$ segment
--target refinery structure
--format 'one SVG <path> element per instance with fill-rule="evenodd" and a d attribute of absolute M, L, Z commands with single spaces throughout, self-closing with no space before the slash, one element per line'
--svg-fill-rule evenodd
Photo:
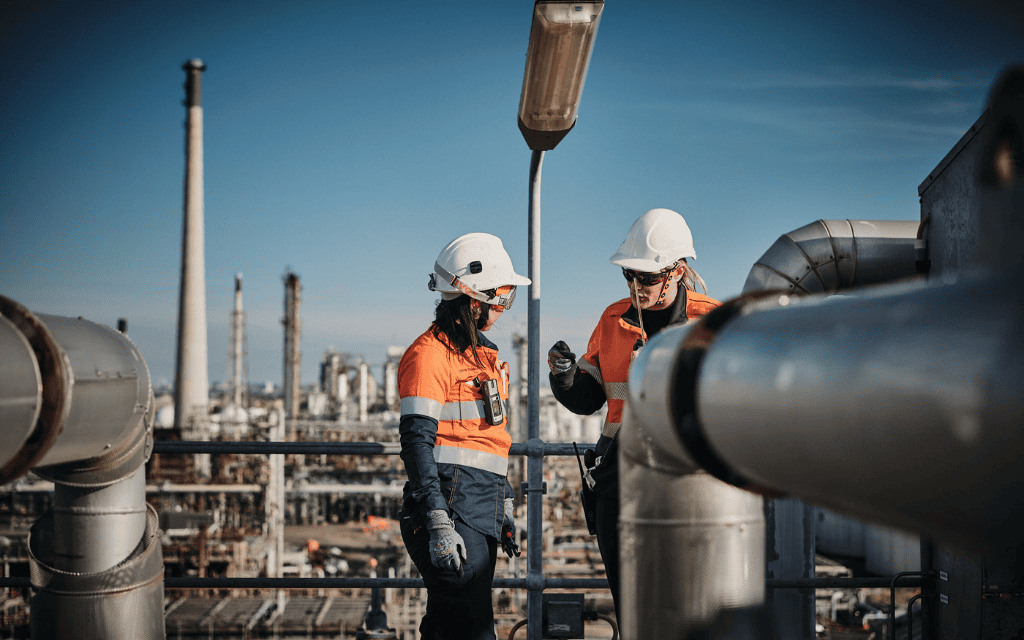
<path fill-rule="evenodd" d="M 866 638 L 1024 639 L 1024 474 L 1020 473 L 1024 308 L 1021 298 L 1021 169 L 1000 154 L 1020 152 L 1020 94 L 992 105 L 919 187 L 919 221 L 821 220 L 783 234 L 752 268 L 742 296 L 694 325 L 667 332 L 643 351 L 630 382 L 631 421 L 623 430 L 623 619 L 616 620 L 599 551 L 579 508 L 581 478 L 572 443 L 591 446 L 599 436 L 604 415 L 574 416 L 528 380 L 531 336 L 514 335 L 508 427 L 513 439 L 508 480 L 515 489 L 523 557 L 498 560 L 494 596 L 498 638 Z M 202 61 L 190 60 L 186 71 L 186 173 L 175 393 L 154 395 L 144 357 L 125 333 L 85 320 L 38 314 L 2 296 L 0 395 L 0 638 L 416 638 L 427 594 L 402 542 L 398 520 L 405 474 L 400 458 L 398 366 L 406 345 L 389 347 L 385 362 L 368 362 L 345 350 L 319 353 L 319 381 L 302 385 L 302 287 L 300 275 L 287 270 L 283 278 L 283 386 L 270 394 L 249 385 L 243 275 L 235 278 L 225 385 L 211 392 L 207 371 L 203 228 Z M 967 329 L 934 320 L 948 303 L 970 292 L 974 309 L 959 309 Z M 938 351 L 964 356 L 955 369 L 937 363 Z M 530 411 L 536 411 L 540 428 L 530 432 Z M 908 445 L 894 424 L 917 439 Z"/>

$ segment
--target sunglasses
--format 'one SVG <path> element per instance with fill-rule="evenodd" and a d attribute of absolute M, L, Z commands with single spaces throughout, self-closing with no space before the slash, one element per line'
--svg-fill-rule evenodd
<path fill-rule="evenodd" d="M 623 268 L 622 271 L 627 282 L 633 282 L 635 279 L 640 286 L 649 287 L 660 283 L 664 281 L 669 277 L 673 270 L 671 268 L 667 270 L 655 273 L 645 273 Z"/>

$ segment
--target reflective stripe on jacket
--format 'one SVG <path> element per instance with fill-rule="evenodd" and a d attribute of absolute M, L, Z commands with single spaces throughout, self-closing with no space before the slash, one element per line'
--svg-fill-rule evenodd
<path fill-rule="evenodd" d="M 607 398 L 608 410 L 602 433 L 602 438 L 613 438 L 621 425 L 624 405 L 627 395 L 628 372 L 633 352 L 642 335 L 631 300 L 627 297 L 609 306 L 603 313 L 590 339 L 587 352 L 577 365 L 591 375 L 603 388 Z M 685 319 L 697 318 L 718 306 L 720 302 L 708 296 L 685 290 Z"/>
<path fill-rule="evenodd" d="M 436 336 L 432 326 L 407 349 L 400 362 L 398 375 L 401 410 L 400 432 L 403 458 L 409 478 L 405 492 L 407 502 L 415 503 L 416 516 L 435 509 L 447 510 L 481 533 L 498 537 L 503 518 L 504 499 L 513 495 L 506 478 L 511 437 L 506 430 L 507 418 L 499 425 L 490 425 L 485 416 L 482 392 L 474 382 L 475 378 L 496 380 L 504 416 L 508 397 L 509 365 L 497 358 L 497 347 L 480 333 L 477 351 L 482 365 L 477 363 L 470 349 L 458 354 L 449 349 L 445 335 Z"/>

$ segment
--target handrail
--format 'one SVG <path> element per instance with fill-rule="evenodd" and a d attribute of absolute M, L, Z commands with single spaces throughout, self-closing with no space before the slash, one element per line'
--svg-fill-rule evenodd
<path fill-rule="evenodd" d="M 169 455 L 197 453 L 259 455 L 279 454 L 330 455 L 399 455 L 401 443 L 353 442 L 214 441 L 163 441 L 153 442 L 153 453 Z M 423 588 L 422 578 L 354 577 L 277 577 L 241 577 L 229 578 L 185 576 L 164 578 L 164 588 L 169 589 L 290 589 Z M 892 577 L 862 578 L 845 578 L 841 577 L 766 579 L 766 589 L 843 588 L 890 588 L 898 578 L 905 587 L 924 587 L 927 583 L 927 573 L 923 572 L 918 576 L 905 572 Z M 551 578 L 535 575 L 522 578 L 495 578 L 492 586 L 496 589 L 511 588 L 542 592 L 547 589 L 608 589 L 608 580 L 604 578 Z M 575 456 L 573 443 L 542 443 L 532 451 L 528 443 L 512 443 L 509 455 Z M 27 577 L 0 577 L 0 588 L 28 588 L 32 585 Z M 528 548 L 542 548 L 540 532 L 528 532 Z"/>
<path fill-rule="evenodd" d="M 891 579 L 890 594 L 889 627 L 892 639 L 895 640 L 896 636 L 896 607 L 895 598 L 896 582 L 904 578 L 914 576 L 918 576 L 922 588 L 928 585 L 935 574 L 934 570 L 925 570 L 923 571 L 906 571 L 898 573 Z"/>
<path fill-rule="evenodd" d="M 398 455 L 402 449 L 400 443 L 348 442 L 296 442 L 274 441 L 164 441 L 153 442 L 153 453 L 164 454 L 184 454 L 195 453 L 218 454 L 295 454 L 318 455 Z M 573 443 L 543 443 L 542 456 L 569 456 L 574 455 Z M 529 456 L 528 443 L 512 443 L 509 455 Z M 580 446 L 593 448 L 594 444 L 576 443 Z"/>
<path fill-rule="evenodd" d="M 322 578 L 308 577 L 268 578 L 264 577 L 240 578 L 190 577 L 165 577 L 165 587 L 169 589 L 304 589 L 381 587 L 386 588 L 419 588 L 423 586 L 422 578 L 357 578 Z M 821 578 L 766 579 L 765 589 L 838 589 L 889 588 L 893 577 L 862 577 L 858 578 L 825 577 Z M 544 578 L 544 588 L 603 588 L 608 586 L 607 578 Z M 494 578 L 493 588 L 527 588 L 529 583 L 528 578 Z M 28 577 L 0 577 L 0 588 L 26 588 L 31 585 Z M 901 580 L 901 588 L 921 588 L 927 584 L 924 578 Z"/>

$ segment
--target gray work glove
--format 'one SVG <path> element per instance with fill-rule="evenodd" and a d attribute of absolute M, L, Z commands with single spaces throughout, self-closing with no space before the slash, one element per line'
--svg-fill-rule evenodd
<path fill-rule="evenodd" d="M 460 534 L 456 530 L 447 512 L 439 509 L 428 512 L 426 528 L 428 529 L 430 540 L 429 550 L 432 564 L 438 568 L 459 572 L 467 559 L 465 542 Z"/>
<path fill-rule="evenodd" d="M 576 357 L 564 341 L 557 341 L 551 348 L 548 353 L 548 363 L 552 375 L 560 381 L 569 381 L 573 378 L 576 368 Z"/>
<path fill-rule="evenodd" d="M 505 498 L 504 503 L 503 523 L 501 529 L 501 545 L 503 550 L 509 557 L 521 555 L 519 547 L 517 543 L 517 531 L 514 519 L 514 502 L 513 498 Z"/>

